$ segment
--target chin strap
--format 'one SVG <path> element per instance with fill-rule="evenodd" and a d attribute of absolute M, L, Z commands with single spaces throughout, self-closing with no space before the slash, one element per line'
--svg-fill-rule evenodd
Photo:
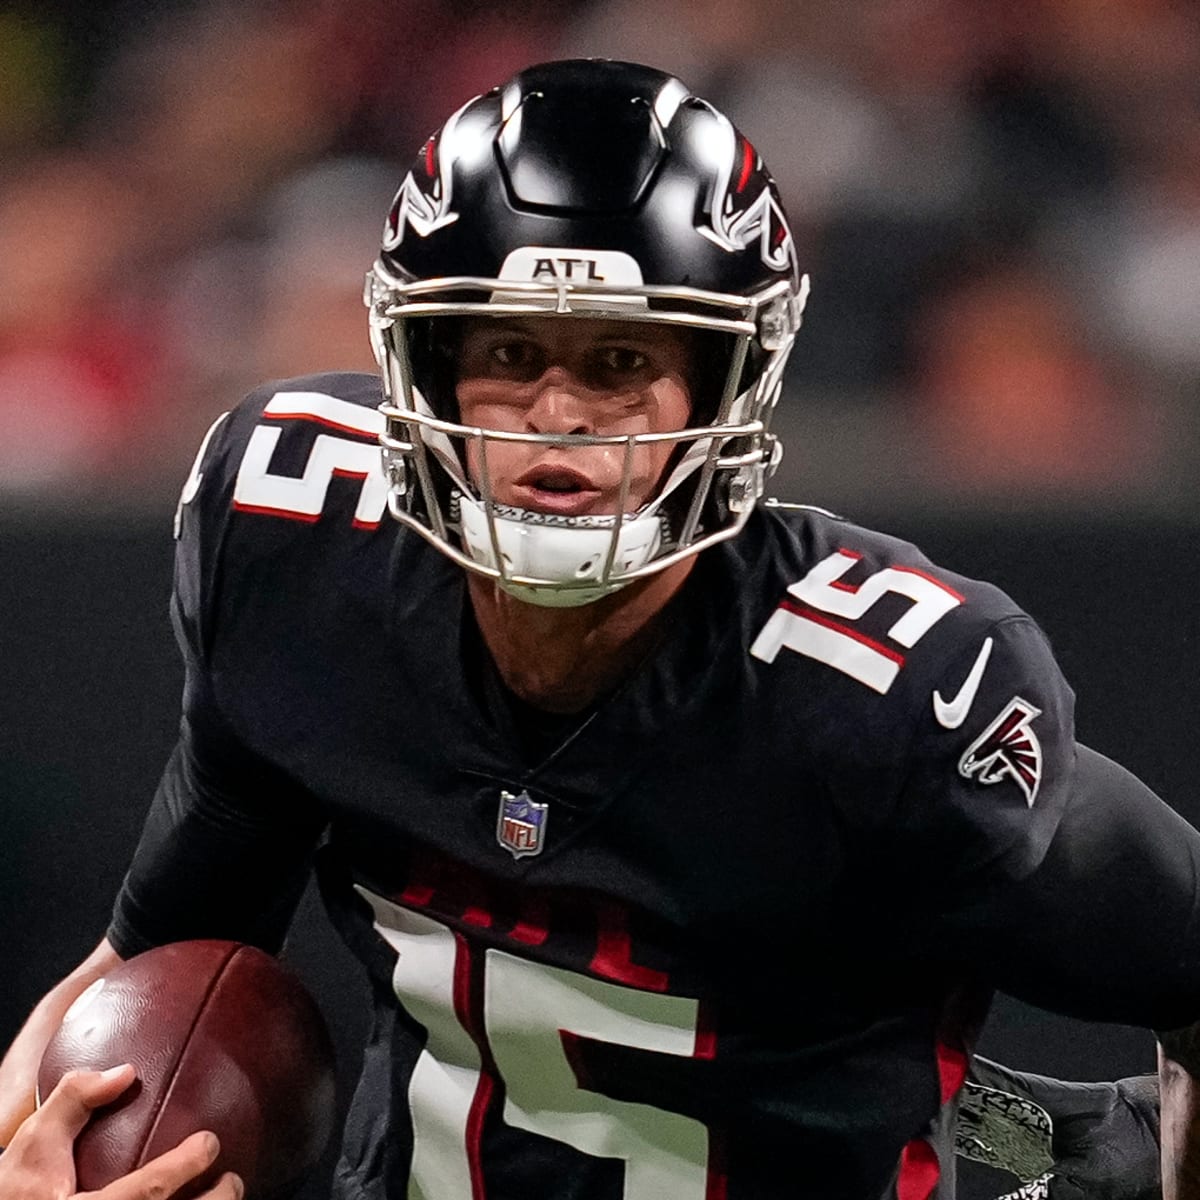
<path fill-rule="evenodd" d="M 664 506 L 667 500 L 707 460 L 714 438 L 704 436 L 691 445 L 681 458 L 657 497 L 637 512 L 625 515 L 618 530 L 615 515 L 558 516 L 493 502 L 490 520 L 487 503 L 462 489 L 455 496 L 463 548 L 475 561 L 503 573 L 498 586 L 517 597 L 545 607 L 574 607 L 590 603 L 620 588 L 624 583 L 601 582 L 615 575 L 626 575 L 650 563 L 675 538 Z M 546 586 L 511 581 L 509 575 L 548 581 Z"/>
<path fill-rule="evenodd" d="M 626 517 L 616 530 L 617 518 L 611 515 L 569 517 L 541 513 L 506 505 L 492 505 L 490 521 L 485 503 L 463 492 L 456 497 L 464 550 L 476 561 L 503 573 L 498 586 L 516 597 L 544 607 L 574 607 L 591 603 L 623 585 L 600 582 L 607 575 L 627 573 L 645 565 L 655 556 L 667 536 L 666 518 L 648 509 Z M 552 581 L 553 587 L 515 582 L 506 576 L 515 576 Z"/>

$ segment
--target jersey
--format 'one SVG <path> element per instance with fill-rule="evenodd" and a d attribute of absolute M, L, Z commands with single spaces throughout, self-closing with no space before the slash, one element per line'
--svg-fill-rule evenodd
<path fill-rule="evenodd" d="M 181 732 L 117 903 L 109 936 L 123 956 L 182 937 L 229 937 L 277 950 L 313 861 L 329 914 L 369 976 L 376 1011 L 335 1180 L 345 1200 L 459 1197 L 535 1200 L 760 1200 L 809 1194 L 827 1200 L 947 1200 L 953 1194 L 953 1113 L 975 1033 L 995 987 L 1084 1017 L 1179 1025 L 1200 1015 L 1200 966 L 1193 952 L 1197 838 L 1144 788 L 1074 742 L 1071 693 L 1038 626 L 997 588 L 938 568 L 913 546 L 813 509 L 777 507 L 755 512 L 739 536 L 704 552 L 665 616 L 657 645 L 618 688 L 581 714 L 539 721 L 504 690 L 473 622 L 463 570 L 387 514 L 374 377 L 336 373 L 259 389 L 209 433 L 181 499 L 173 615 L 187 670 Z"/>

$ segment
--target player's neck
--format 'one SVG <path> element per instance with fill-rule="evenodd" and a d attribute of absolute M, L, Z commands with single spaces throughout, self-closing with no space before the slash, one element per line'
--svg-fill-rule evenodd
<path fill-rule="evenodd" d="M 471 602 L 483 639 L 505 684 L 523 701 L 550 712 L 579 712 L 621 682 L 651 648 L 659 633 L 659 616 L 684 583 L 696 560 L 692 557 L 592 604 L 571 608 L 547 608 L 529 604 L 501 591 L 491 581 L 471 575 L 467 580 Z"/>

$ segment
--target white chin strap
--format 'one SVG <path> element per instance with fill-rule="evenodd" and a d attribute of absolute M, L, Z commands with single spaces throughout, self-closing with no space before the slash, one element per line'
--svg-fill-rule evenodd
<path fill-rule="evenodd" d="M 591 603 L 623 586 L 622 582 L 600 583 L 602 576 L 624 575 L 649 563 L 662 545 L 663 528 L 660 516 L 648 510 L 624 518 L 613 550 L 615 517 L 611 516 L 563 517 L 505 505 L 493 505 L 490 524 L 484 503 L 463 492 L 458 499 L 463 547 L 473 560 L 502 573 L 496 584 L 506 592 L 523 601 L 543 607 L 575 607 Z M 546 580 L 550 587 L 515 581 L 512 576 Z"/>

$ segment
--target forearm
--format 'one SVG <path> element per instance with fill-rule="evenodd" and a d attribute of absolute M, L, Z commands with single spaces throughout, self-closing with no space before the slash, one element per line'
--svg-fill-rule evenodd
<path fill-rule="evenodd" d="M 106 938 L 81 965 L 46 994 L 37 1005 L 0 1063 L 0 1147 L 8 1145 L 21 1122 L 34 1110 L 37 1072 L 45 1047 L 61 1023 L 63 1016 L 74 1001 L 91 983 L 100 978 L 121 960 Z"/>
<path fill-rule="evenodd" d="M 1161 1109 L 1161 1139 L 1163 1200 L 1200 1200 L 1200 1023 L 1183 1029 L 1159 1035 L 1159 1062 Z"/>

